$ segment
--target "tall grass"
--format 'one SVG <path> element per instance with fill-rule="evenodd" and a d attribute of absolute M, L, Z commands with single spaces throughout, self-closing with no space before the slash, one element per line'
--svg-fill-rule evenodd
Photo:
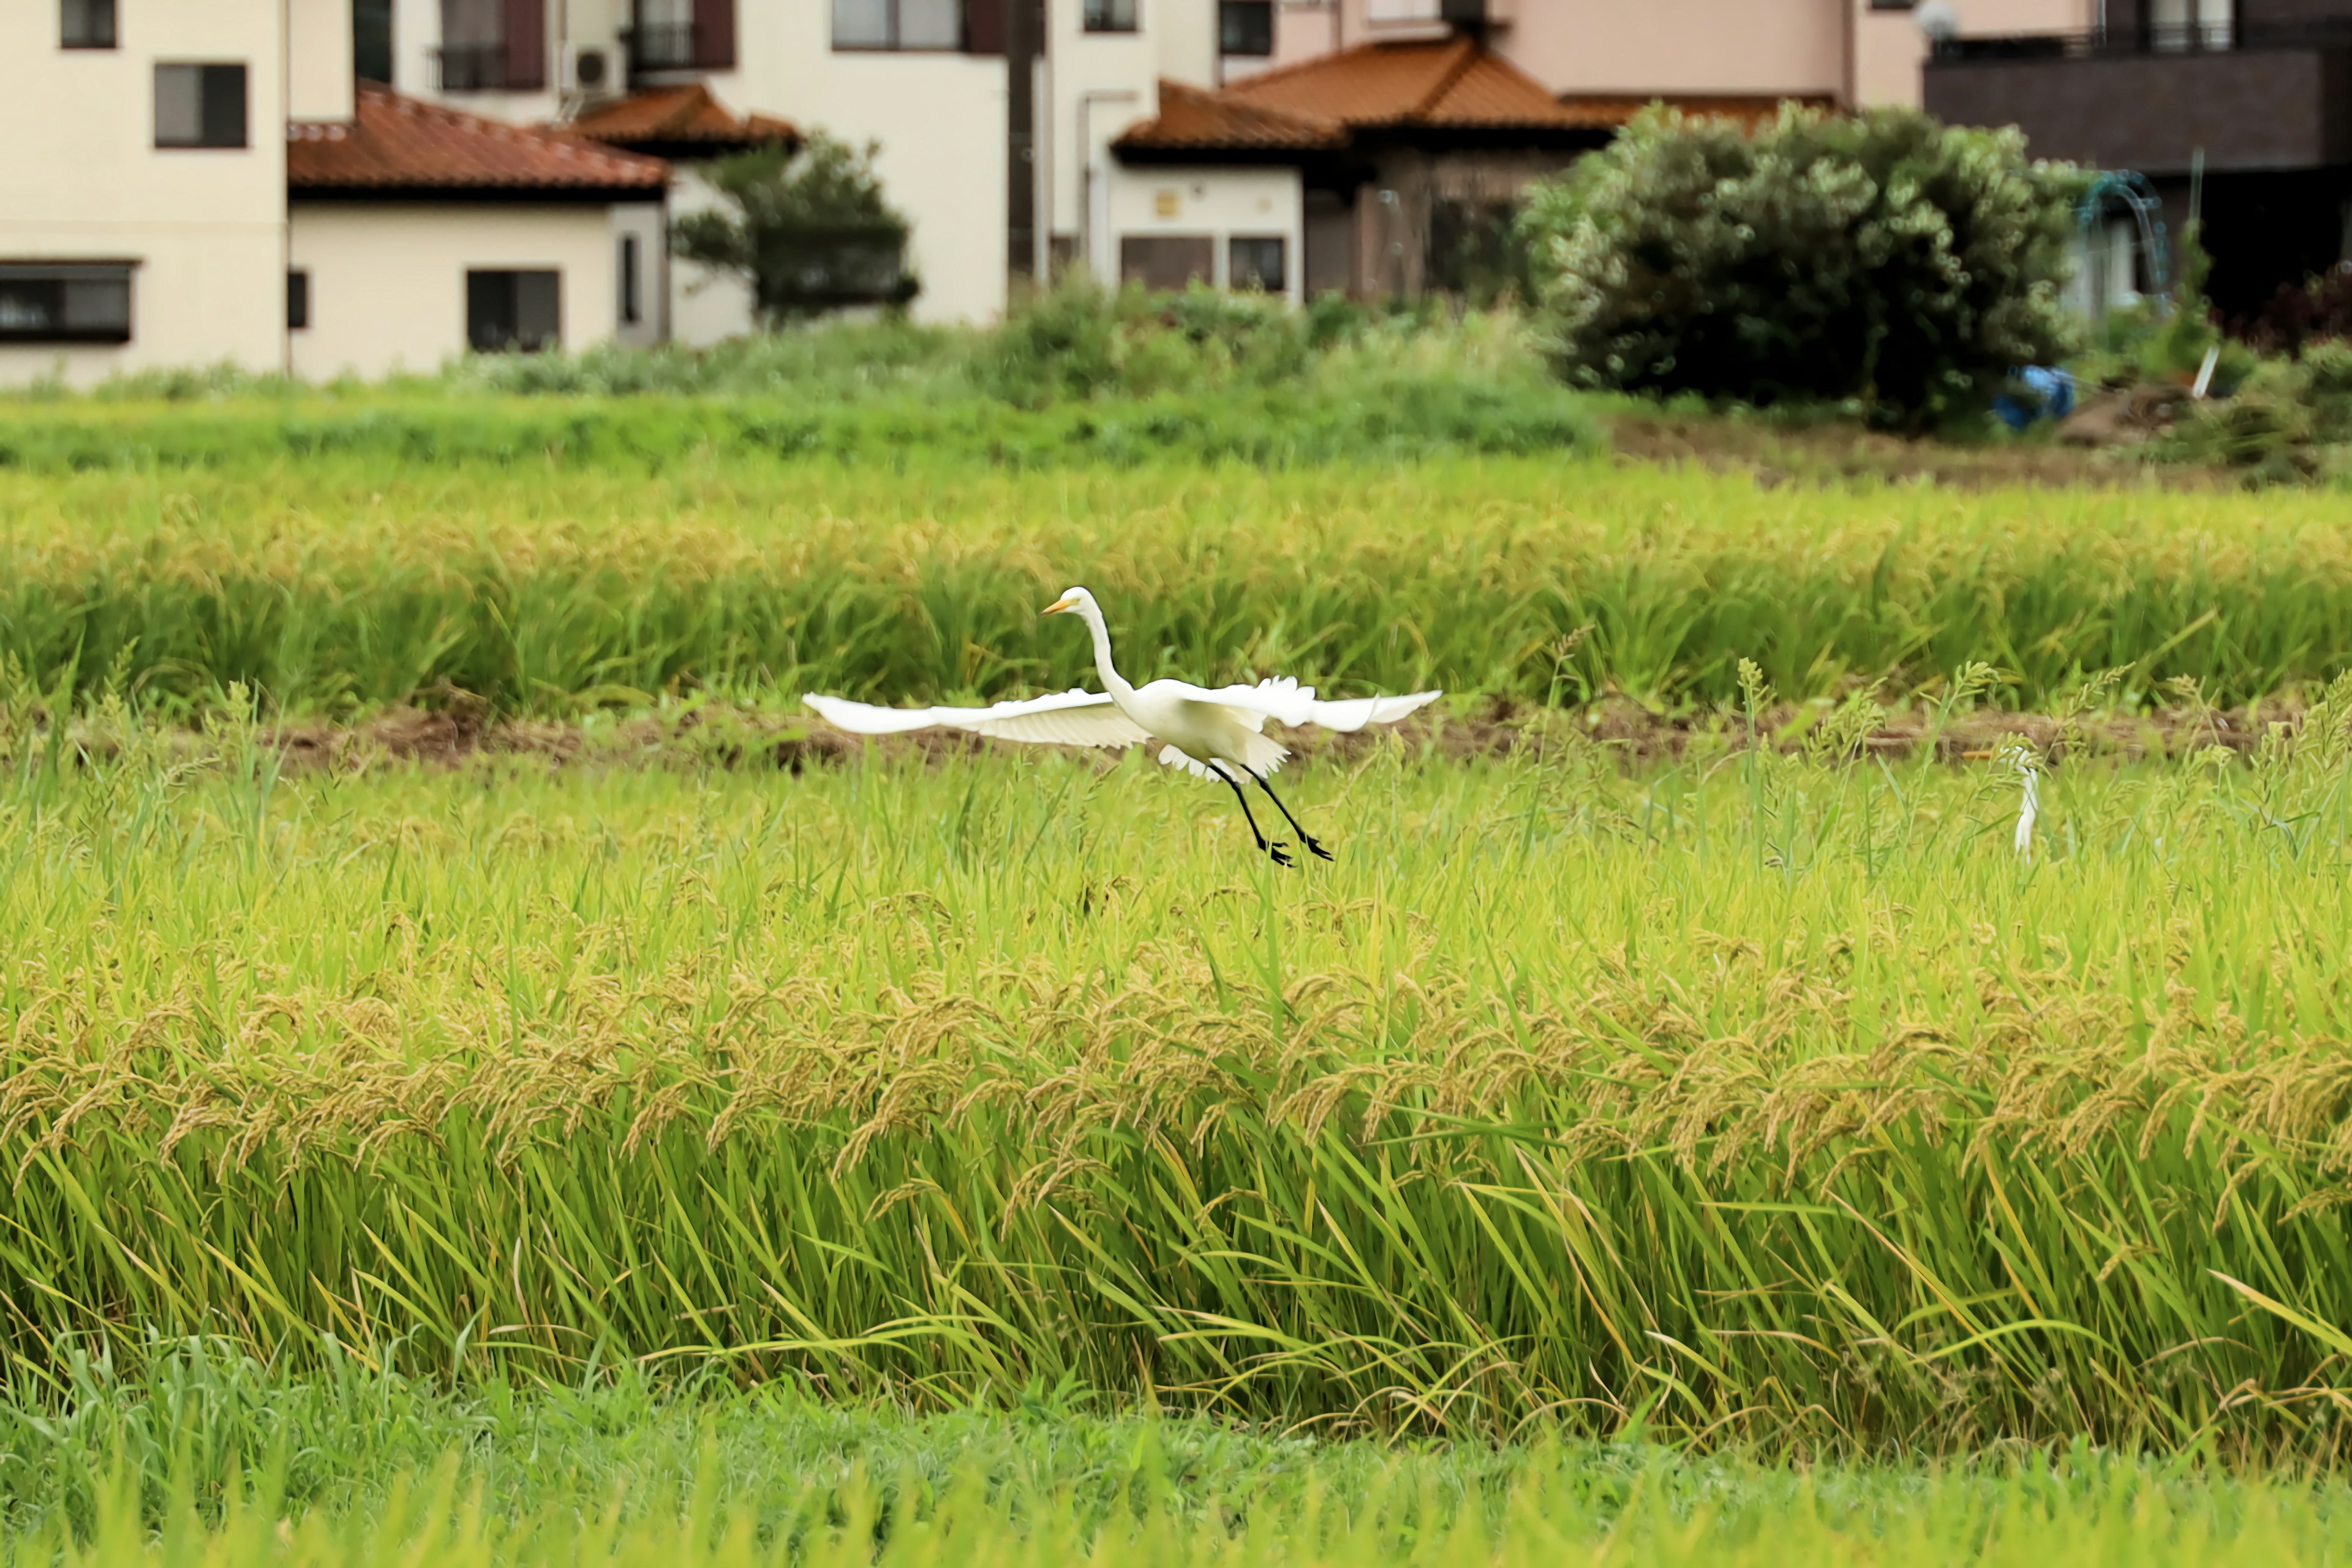
<path fill-rule="evenodd" d="M 1399 752 L 1299 776 L 1292 804 L 1339 847 L 1337 866 L 1277 877 L 1205 791 L 1146 767 L 1005 761 L 693 781 L 667 773 L 280 779 L 251 733 L 221 731 L 209 772 L 134 751 L 89 776 L 26 773 L 0 826 L 1 1081 L 0 1333 L 20 1371 L 95 1334 L 213 1332 L 302 1366 L 326 1333 L 378 1363 L 563 1379 L 610 1355 L 945 1405 L 1061 1378 L 1165 1405 L 1340 1430 L 1669 1432 L 1803 1451 L 1947 1450 L 2072 1434 L 2195 1451 L 2335 1453 L 2352 1300 L 2347 1170 L 2347 689 L 2246 765 L 2060 773 L 2045 781 L 2033 858 L 2013 852 L 2017 776 L 1741 754 L 1630 779 L 1593 751 L 1498 766 L 1414 767 Z"/>
<path fill-rule="evenodd" d="M 148 700 L 197 702 L 241 680 L 290 711 L 336 711 L 457 687 L 512 710 L 561 713 L 702 688 L 791 700 L 811 688 L 894 702 L 1030 692 L 1093 680 L 1086 640 L 1034 611 L 1073 581 L 1102 595 L 1129 673 L 1208 679 L 1284 671 L 1345 691 L 1429 686 L 1570 702 L 1615 689 L 1667 708 L 1731 700 L 1738 658 L 1753 656 L 1781 691 L 1805 698 L 1881 679 L 1899 691 L 1977 657 L 2003 668 L 2011 703 L 2045 704 L 2094 671 L 2122 667 L 2126 701 L 2185 675 L 2229 703 L 2330 677 L 2352 661 L 2352 552 L 2334 506 L 2315 496 L 1758 489 L 1744 479 L 1532 459 L 1270 475 L 1180 468 L 1012 476 L 910 453 L 906 472 L 772 464 L 714 452 L 658 473 L 526 460 L 509 467 L 352 456 L 202 473 L 0 474 L 0 647 L 41 693 L 95 692 L 113 670 Z"/>
<path fill-rule="evenodd" d="M 87 1536 L 52 1525 L 5 1543 L 10 1563 L 240 1565 L 515 1564 L 807 1565 L 811 1568 L 1036 1568 L 1080 1563 L 1242 1568 L 1370 1568 L 1373 1563 L 1516 1567 L 1559 1564 L 1772 1565 L 2085 1564 L 2084 1568 L 2337 1562 L 2352 1531 L 2341 1495 L 2279 1482 L 2184 1484 L 2124 1467 L 2085 1467 L 2088 1474 L 1882 1483 L 1877 1490 L 1809 1480 L 1750 1491 L 1682 1477 L 1663 1464 L 1625 1489 L 1595 1485 L 1585 1465 L 1552 1454 L 1528 1465 L 1492 1520 L 1447 1493 L 1429 1463 L 1390 1462 L 1359 1500 L 1324 1495 L 1310 1469 L 1304 1507 L 1276 1513 L 1236 1503 L 1205 1513 L 1172 1506 L 1159 1475 L 1139 1465 L 1135 1493 L 1107 1517 L 1053 1495 L 1014 1512 L 966 1476 L 929 1494 L 887 1493 L 884 1478 L 854 1471 L 843 1483 L 804 1487 L 780 1519 L 762 1520 L 707 1471 L 689 1489 L 558 1502 L 520 1517 L 484 1509 L 451 1462 L 407 1481 L 370 1515 L 282 1515 L 267 1484 L 210 1521 L 183 1495 L 152 1529 L 128 1485 L 109 1492 Z"/>

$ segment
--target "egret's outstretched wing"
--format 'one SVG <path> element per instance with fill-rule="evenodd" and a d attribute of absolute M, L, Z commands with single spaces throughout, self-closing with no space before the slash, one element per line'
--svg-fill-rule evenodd
<path fill-rule="evenodd" d="M 1272 678 L 1253 686 L 1237 685 L 1220 689 L 1191 689 L 1195 700 L 1213 702 L 1295 727 L 1312 726 L 1340 731 L 1357 731 L 1371 723 L 1394 723 L 1443 695 L 1434 690 L 1407 695 L 1330 701 L 1317 700 L 1314 688 L 1300 685 L 1294 678 Z"/>
<path fill-rule="evenodd" d="M 837 728 L 862 734 L 901 733 L 929 728 L 951 728 L 1018 742 L 1122 749 L 1143 742 L 1147 733 L 1118 710 L 1108 695 L 1077 689 L 1027 700 L 1001 702 L 986 708 L 888 709 L 811 693 L 803 698 L 806 705 Z"/>

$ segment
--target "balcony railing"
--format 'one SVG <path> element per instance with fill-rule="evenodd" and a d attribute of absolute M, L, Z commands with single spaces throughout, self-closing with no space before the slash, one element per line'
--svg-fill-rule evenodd
<path fill-rule="evenodd" d="M 436 89 L 444 91 L 502 90 L 509 88 L 538 87 L 541 83 L 510 80 L 510 58 L 507 45 L 502 42 L 443 45 L 431 51 Z"/>
<path fill-rule="evenodd" d="M 696 25 L 689 21 L 636 23 L 625 31 L 632 72 L 691 69 L 700 64 Z"/>
<path fill-rule="evenodd" d="M 1966 36 L 1939 40 L 1934 47 L 1930 63 L 1976 63 L 2018 60 L 2109 58 L 2341 47 L 2352 47 L 2352 17 L 2326 17 L 2281 22 L 2215 22 L 2095 29 L 2084 32 Z"/>

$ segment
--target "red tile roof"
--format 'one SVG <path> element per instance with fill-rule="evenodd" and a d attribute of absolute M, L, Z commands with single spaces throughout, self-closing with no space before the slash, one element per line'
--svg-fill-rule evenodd
<path fill-rule="evenodd" d="M 1226 88 L 1223 96 L 1242 105 L 1276 112 L 1335 120 L 1351 128 L 1391 126 L 1491 130 L 1584 129 L 1590 121 L 1570 112 L 1535 79 L 1466 36 L 1438 40 L 1367 44 L 1244 79 Z"/>
<path fill-rule="evenodd" d="M 1181 150 L 1286 149 L 1308 150 L 1339 148 L 1346 143 L 1345 128 L 1336 121 L 1290 114 L 1242 103 L 1227 96 L 1162 79 L 1160 85 L 1159 115 L 1125 132 L 1114 144 L 1122 149 Z"/>
<path fill-rule="evenodd" d="M 707 147 L 716 153 L 782 143 L 797 146 L 803 138 L 797 128 L 784 120 L 760 115 L 737 116 L 700 81 L 692 84 L 648 89 L 580 113 L 562 129 L 597 142 L 622 147 L 688 146 Z"/>
<path fill-rule="evenodd" d="M 351 121 L 295 121 L 288 123 L 288 185 L 293 195 L 347 193 L 657 195 L 667 189 L 669 170 L 663 161 L 608 148 L 562 132 L 516 126 L 411 99 L 377 85 L 361 84 Z"/>
<path fill-rule="evenodd" d="M 1566 108 L 1527 73 L 1465 37 L 1436 40 L 1367 44 L 1248 77 L 1214 94 L 1163 81 L 1159 116 L 1123 133 L 1113 144 L 1120 151 L 1275 152 L 1342 147 L 1356 131 L 1377 129 L 1519 132 L 1545 136 L 1622 124 Z"/>

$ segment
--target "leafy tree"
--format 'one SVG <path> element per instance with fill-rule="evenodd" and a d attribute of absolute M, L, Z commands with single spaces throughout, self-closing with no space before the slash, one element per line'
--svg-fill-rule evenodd
<path fill-rule="evenodd" d="M 1538 322 L 1557 369 L 1580 384 L 1746 399 L 1860 400 L 1883 420 L 1921 424 L 2018 366 L 2055 362 L 2069 351 L 2073 329 L 2060 300 L 2080 177 L 2071 166 L 2027 162 L 2019 132 L 1946 127 L 1910 110 L 1831 116 L 1787 108 L 1776 124 L 1754 132 L 1654 107 L 1636 118 L 1619 140 L 1536 190 L 1521 221 L 1538 289 Z"/>
<path fill-rule="evenodd" d="M 853 304 L 903 304 L 916 296 L 920 283 L 905 264 L 908 221 L 887 203 L 871 163 L 877 144 L 859 150 L 822 132 L 814 132 L 796 152 L 782 148 L 758 150 L 717 163 L 706 176 L 726 205 L 684 216 L 672 227 L 675 254 L 747 279 L 761 318 L 772 324 L 805 318 Z"/>

